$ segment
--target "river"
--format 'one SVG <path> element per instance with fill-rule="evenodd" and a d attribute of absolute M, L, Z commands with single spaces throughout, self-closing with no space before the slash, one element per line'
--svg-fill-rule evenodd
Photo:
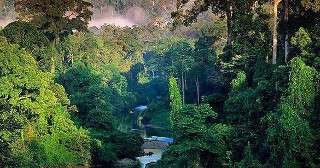
<path fill-rule="evenodd" d="M 162 153 L 167 150 L 169 144 L 173 142 L 173 139 L 169 137 L 169 133 L 165 130 L 157 128 L 153 128 L 145 127 L 142 122 L 143 117 L 142 116 L 142 112 L 147 109 L 147 106 L 138 106 L 132 111 L 128 115 L 124 115 L 121 117 L 121 121 L 119 122 L 118 129 L 125 133 L 134 132 L 140 134 L 141 137 L 144 138 L 145 143 L 143 148 L 143 152 L 151 154 L 152 155 L 147 155 L 135 158 L 141 163 L 141 168 L 145 168 L 148 163 L 156 162 L 157 160 L 161 159 Z M 150 145 L 150 143 L 158 143 L 158 145 Z M 160 146 L 165 146 L 163 147 L 158 147 Z M 147 144 L 146 143 L 149 143 L 149 145 Z"/>
<path fill-rule="evenodd" d="M 141 135 L 142 138 L 148 138 L 152 136 L 166 137 L 170 137 L 170 136 L 169 132 L 163 129 L 147 127 L 144 126 L 142 122 L 143 117 L 141 116 L 143 111 L 147 109 L 147 106 L 141 105 L 142 106 L 138 106 L 128 114 L 125 114 L 120 117 L 121 119 L 118 124 L 118 129 L 123 132 L 126 133 L 134 132 Z"/>

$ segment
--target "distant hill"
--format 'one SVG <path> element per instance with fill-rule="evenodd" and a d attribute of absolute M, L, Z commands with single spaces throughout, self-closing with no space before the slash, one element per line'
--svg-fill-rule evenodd
<path fill-rule="evenodd" d="M 176 0 L 93 0 L 92 3 L 94 8 L 93 9 L 94 13 L 93 17 L 93 21 L 91 22 L 90 26 L 101 26 L 101 24 L 105 22 L 110 23 L 114 23 L 119 26 L 123 26 L 128 25 L 128 26 L 145 24 L 152 22 L 155 22 L 160 25 L 169 21 L 170 21 L 171 12 L 175 10 L 175 6 Z"/>
<path fill-rule="evenodd" d="M 114 24 L 121 27 L 137 25 L 143 25 L 147 27 L 157 26 L 168 29 L 168 24 L 172 21 L 171 16 L 171 12 L 176 11 L 176 0 L 90 0 L 93 6 L 92 10 L 94 13 L 91 22 L 89 23 L 89 27 L 99 27 L 105 24 Z M 0 27 L 5 27 L 9 23 L 15 20 L 18 14 L 14 12 L 14 0 L 0 0 Z M 180 33 L 181 33 L 189 37 L 192 37 L 196 35 L 195 31 L 201 27 L 202 23 L 197 23 L 189 28 L 182 28 Z M 217 18 L 211 14 L 211 12 L 207 12 L 199 17 L 203 18 L 199 20 L 205 20 L 209 21 Z"/>
<path fill-rule="evenodd" d="M 154 20 L 161 21 L 170 19 L 170 13 L 175 10 L 175 6 L 176 0 L 90 0 L 93 5 L 93 9 L 92 10 L 94 13 L 90 26 L 100 26 L 106 23 L 113 23 L 119 26 L 128 26 L 145 24 L 150 22 Z M 14 21 L 17 15 L 14 11 L 14 0 L 0 0 L 0 26 L 4 27 L 4 26 L 13 21 Z"/>
<path fill-rule="evenodd" d="M 0 0 L 0 26 L 3 27 L 10 23 L 11 22 L 15 20 L 13 19 L 15 19 L 17 15 L 14 11 L 14 0 Z"/>

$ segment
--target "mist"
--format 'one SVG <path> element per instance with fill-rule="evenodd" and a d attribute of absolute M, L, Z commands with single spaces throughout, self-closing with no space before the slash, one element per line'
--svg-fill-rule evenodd
<path fill-rule="evenodd" d="M 133 7 L 127 10 L 125 13 L 121 14 L 118 12 L 112 7 L 108 7 L 106 8 L 101 10 L 97 9 L 93 9 L 93 13 L 92 19 L 89 23 L 89 27 L 100 27 L 106 24 L 113 24 L 117 26 L 123 27 L 127 26 L 131 27 L 134 25 L 139 25 L 143 24 L 147 22 L 149 18 L 148 12 L 146 12 L 144 8 L 138 7 Z"/>
<path fill-rule="evenodd" d="M 14 19 L 0 19 L 0 27 L 5 27 L 6 26 L 10 23 L 16 20 Z"/>
<path fill-rule="evenodd" d="M 149 12 L 141 6 L 137 6 L 127 7 L 125 11 L 120 12 L 116 11 L 114 7 L 112 6 L 104 6 L 100 9 L 96 8 L 92 8 L 93 14 L 91 21 L 90 21 L 88 26 L 91 27 L 100 27 L 106 24 L 113 24 L 117 26 L 123 27 L 127 26 L 131 27 L 134 25 L 142 25 L 152 21 L 150 20 L 156 16 L 151 16 Z M 4 27 L 8 24 L 16 20 L 16 16 L 17 16 L 16 12 L 13 11 L 13 8 L 9 8 L 9 13 L 5 16 L 0 17 L 0 27 Z M 156 17 L 161 18 L 167 20 L 170 18 L 170 14 L 173 10 L 175 6 L 174 4 L 166 4 L 161 11 L 160 15 Z M 1 4 L 1 2 L 4 0 L 0 0 L 0 5 Z M 0 6 L 0 10 L 1 10 L 1 6 Z"/>

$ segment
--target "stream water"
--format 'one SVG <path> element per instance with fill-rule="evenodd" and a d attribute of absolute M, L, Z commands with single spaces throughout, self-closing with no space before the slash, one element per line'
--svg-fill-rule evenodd
<path fill-rule="evenodd" d="M 142 122 L 143 117 L 142 116 L 143 111 L 147 109 L 147 106 L 137 106 L 135 109 L 128 114 L 121 117 L 121 121 L 119 122 L 118 129 L 125 133 L 134 132 L 140 134 L 140 136 L 146 140 L 155 141 L 160 141 L 170 143 L 174 142 L 173 141 L 173 139 L 168 137 L 170 135 L 169 134 L 166 130 L 154 128 L 145 127 Z M 135 158 L 141 163 L 141 168 L 145 168 L 148 163 L 156 162 L 157 160 L 161 159 L 162 153 L 166 150 L 162 149 L 144 149 L 144 153 L 147 153 L 151 152 L 154 154 L 139 157 Z"/>
<path fill-rule="evenodd" d="M 161 149 L 145 149 L 145 152 L 150 152 L 154 153 L 150 156 L 145 156 L 137 157 L 137 158 L 141 164 L 141 168 L 145 168 L 147 164 L 158 161 L 160 158 L 161 160 L 162 153 L 165 151 Z"/>
<path fill-rule="evenodd" d="M 123 132 L 127 133 L 134 132 L 138 134 L 143 138 L 148 138 L 152 136 L 167 137 L 169 137 L 170 136 L 168 132 L 166 130 L 155 128 L 145 127 L 142 122 L 143 117 L 142 116 L 143 111 L 147 109 L 147 106 L 137 106 L 134 110 L 127 114 L 125 114 L 120 117 L 121 119 L 118 124 L 118 129 Z"/>

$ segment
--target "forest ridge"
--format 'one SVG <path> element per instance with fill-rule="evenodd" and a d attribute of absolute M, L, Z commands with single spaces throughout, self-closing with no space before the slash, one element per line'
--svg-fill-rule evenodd
<path fill-rule="evenodd" d="M 89 23 L 89 27 L 97 26 L 101 26 L 105 24 L 114 24 L 121 27 L 137 25 L 148 24 L 154 22 L 162 22 L 170 20 L 170 14 L 175 8 L 175 0 L 113 0 L 90 0 L 92 5 L 89 10 L 93 12 L 91 20 Z M 15 20 L 18 14 L 15 10 L 14 4 L 15 0 L 0 0 L 0 21 L 1 25 L 6 25 L 11 22 Z"/>
<path fill-rule="evenodd" d="M 79 167 L 118 167 L 137 168 L 145 166 L 136 159 L 144 155 L 153 155 L 152 151 L 147 154 L 142 148 L 149 139 L 136 132 L 133 128 L 127 131 L 122 128 L 124 124 L 139 123 L 145 129 L 149 127 L 174 139 L 165 150 L 160 160 L 146 164 L 147 168 L 298 168 L 320 168 L 320 4 L 320 0 L 176 0 L 143 0 L 139 1 L 123 0 L 1 0 L 0 5 L 0 57 L 0 167 L 8 168 Z M 138 111 L 134 108 L 141 105 L 147 105 L 144 110 Z M 121 164 L 129 159 L 130 163 Z"/>

